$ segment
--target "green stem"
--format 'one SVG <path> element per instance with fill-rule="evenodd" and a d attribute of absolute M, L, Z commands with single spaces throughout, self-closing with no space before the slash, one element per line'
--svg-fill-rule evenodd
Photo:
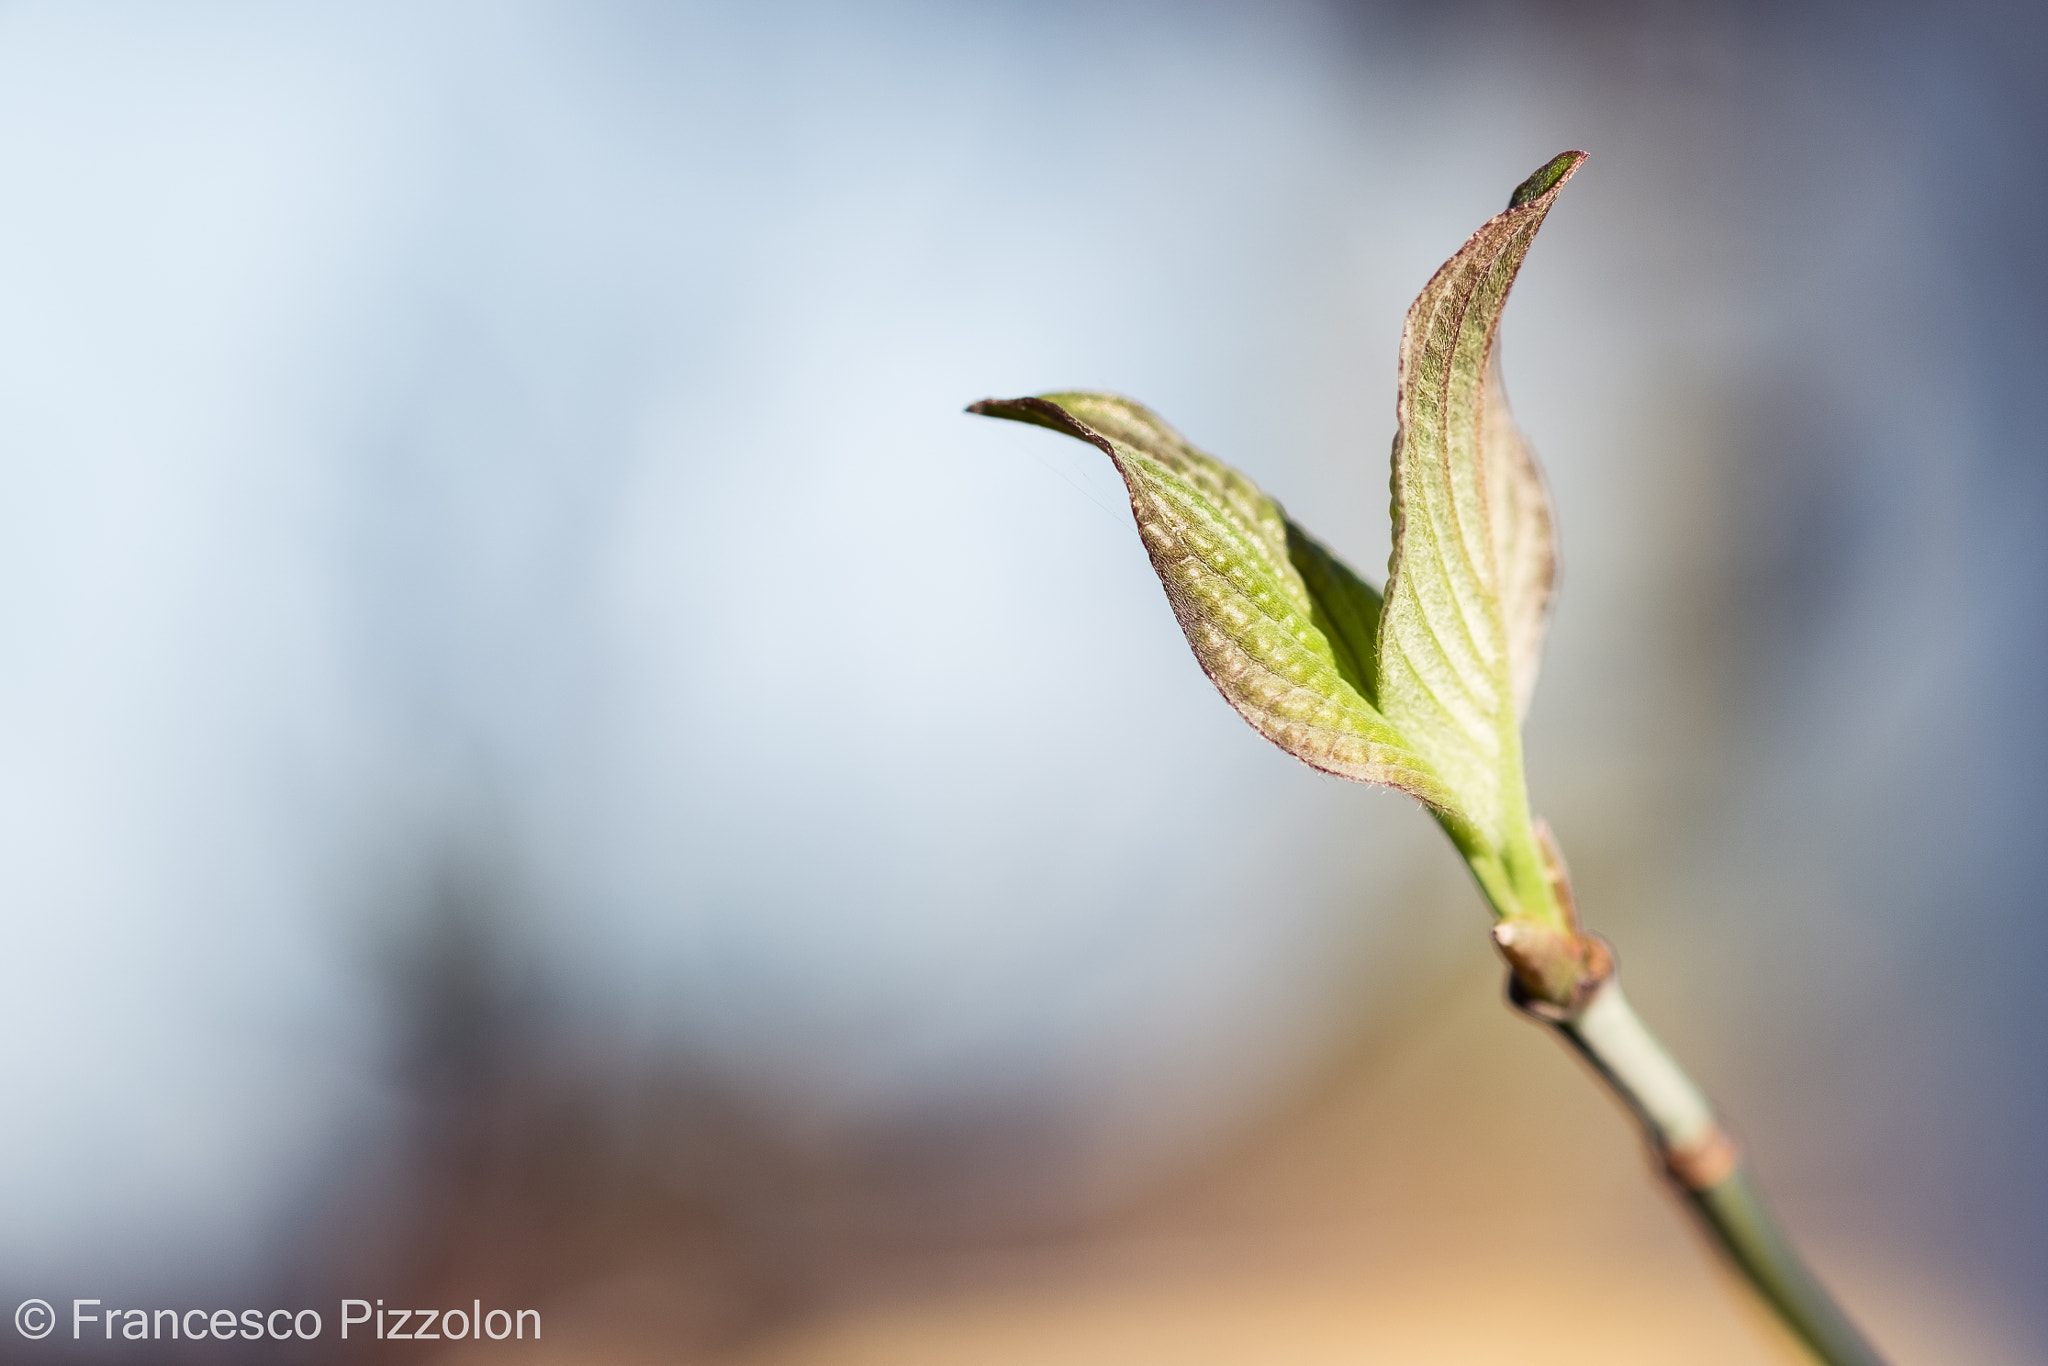
<path fill-rule="evenodd" d="M 1833 1366 L 1883 1366 L 1883 1359 L 1806 1265 L 1780 1229 L 1743 1163 L 1727 1179 L 1705 1190 L 1686 1192 L 1691 1205 L 1728 1257 L 1818 1359 Z"/>
<path fill-rule="evenodd" d="M 1511 995 L 1524 1012 L 1551 1025 L 1637 1117 L 1664 1170 L 1734 1267 L 1777 1314 L 1786 1327 L 1826 1366 L 1884 1366 L 1882 1358 L 1805 1264 L 1775 1220 L 1703 1094 L 1639 1019 L 1611 973 L 1576 1012 L 1567 1013 L 1528 999 L 1511 987 Z"/>

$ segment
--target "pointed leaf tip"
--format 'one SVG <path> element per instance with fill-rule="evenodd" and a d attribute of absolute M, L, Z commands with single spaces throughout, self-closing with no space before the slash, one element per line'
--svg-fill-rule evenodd
<path fill-rule="evenodd" d="M 1522 207 L 1551 192 L 1563 184 L 1586 158 L 1587 154 L 1581 151 L 1566 151 L 1553 158 L 1518 186 L 1512 195 L 1508 206 L 1510 210 Z"/>
<path fill-rule="evenodd" d="M 1037 425 L 1096 444 L 1113 455 L 1111 448 L 1103 438 L 1080 423 L 1063 408 L 1043 398 L 1027 396 L 1013 399 L 984 399 L 969 405 L 964 411 L 973 414 Z"/>

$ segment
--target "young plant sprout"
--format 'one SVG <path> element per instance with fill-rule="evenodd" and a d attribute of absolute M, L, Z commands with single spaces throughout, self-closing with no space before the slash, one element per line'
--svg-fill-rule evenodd
<path fill-rule="evenodd" d="M 1502 310 L 1523 259 L 1557 195 L 1585 158 L 1574 150 L 1546 163 L 1434 274 L 1408 312 L 1400 346 L 1392 482 L 1393 546 L 1384 593 L 1373 589 L 1236 470 L 1193 447 L 1147 408 L 1110 394 L 1066 393 L 975 403 L 968 411 L 1046 427 L 1100 447 L 1122 476 L 1147 553 L 1198 662 L 1224 697 L 1260 734 L 1314 769 L 1398 789 L 1425 803 L 1465 860 L 1496 917 L 1492 937 L 1509 966 L 1509 998 L 1521 1012 L 1557 1031 L 1637 1118 L 1664 1172 L 1738 1270 L 1818 1359 L 1834 1366 L 1868 1366 L 1881 1360 L 1784 1238 L 1704 1095 L 1647 1029 L 1622 993 L 1612 953 L 1579 923 L 1565 863 L 1546 825 L 1530 813 L 1519 727 L 1534 685 L 1556 575 L 1552 522 L 1544 479 L 1507 405 L 1495 339 Z"/>

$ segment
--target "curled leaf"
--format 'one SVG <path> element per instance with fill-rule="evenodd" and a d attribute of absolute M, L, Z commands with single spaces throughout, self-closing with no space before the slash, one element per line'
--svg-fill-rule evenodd
<path fill-rule="evenodd" d="M 1228 702 L 1265 737 L 1314 768 L 1349 778 L 1392 786 L 1448 811 L 1448 795 L 1437 775 L 1375 708 L 1374 650 L 1380 605 L 1378 595 L 1297 526 L 1245 475 L 1193 447 L 1148 409 L 1128 400 L 1104 394 L 1064 393 L 977 403 L 968 411 L 1040 425 L 1092 443 L 1109 455 L 1126 485 L 1142 542 L 1196 658 Z"/>
<path fill-rule="evenodd" d="M 1524 865 L 1513 880 L 1539 888 L 1521 767 L 1519 720 L 1531 688 L 1554 576 L 1551 518 L 1542 479 L 1507 407 L 1495 345 L 1500 314 L 1519 267 L 1556 195 L 1584 157 L 1569 152 L 1553 160 L 1516 191 L 1509 208 L 1483 225 L 1428 283 L 1409 311 L 1401 345 L 1393 471 L 1394 544 L 1379 638 L 1379 707 L 1451 788 L 1454 805 L 1472 821 L 1491 848 Z"/>

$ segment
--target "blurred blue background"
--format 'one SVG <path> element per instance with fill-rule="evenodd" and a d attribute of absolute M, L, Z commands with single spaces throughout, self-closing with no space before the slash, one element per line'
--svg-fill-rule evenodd
<path fill-rule="evenodd" d="M 1241 726 L 1191 664 L 1100 457 L 1081 445 L 960 415 L 973 398 L 1081 386 L 1130 392 L 1253 476 L 1376 580 L 1383 565 L 1395 342 L 1408 298 L 1527 171 L 1566 146 L 1592 152 L 1533 253 L 1505 325 L 1508 384 L 1555 485 L 1566 570 L 1529 736 L 1532 783 L 1643 1006 L 1726 1105 L 1796 1227 L 1880 1331 L 1962 1362 L 2048 1356 L 2048 1098 L 2036 964 L 2048 542 L 2044 24 L 2022 5 L 1302 4 L 0 6 L 0 1088 L 0 1290 L 173 1302 L 501 1289 L 595 1328 L 574 1359 L 613 1360 L 610 1331 L 689 1360 L 922 1360 L 909 1348 L 790 1336 L 882 1306 L 1005 1294 L 1023 1275 L 1118 1293 L 1102 1247 L 1199 1246 L 1226 1281 L 1310 1225 L 1357 1237 L 1481 1301 L 1474 1251 L 1502 1245 L 1499 1164 L 1528 1156 L 1514 1228 L 1569 1229 L 1615 1169 L 1616 1246 L 1690 1247 L 1591 1092 L 1499 1007 L 1482 912 L 1439 834 L 1404 801 L 1304 771 Z M 1332 1133 L 1331 1104 L 1413 1121 L 1313 1162 L 1261 1135 Z M 1391 1083 L 1420 1044 L 1458 1030 L 1435 1110 Z M 1371 1160 L 1388 1202 L 1316 1223 L 1336 1173 Z M 1308 1173 L 1297 1195 L 1211 1200 L 1260 1164 Z M 1776 1349 L 1691 1262 L 1707 1304 L 1757 1361 Z M 1586 1105 L 1603 1150 L 1542 1129 L 1549 1106 Z"/>

